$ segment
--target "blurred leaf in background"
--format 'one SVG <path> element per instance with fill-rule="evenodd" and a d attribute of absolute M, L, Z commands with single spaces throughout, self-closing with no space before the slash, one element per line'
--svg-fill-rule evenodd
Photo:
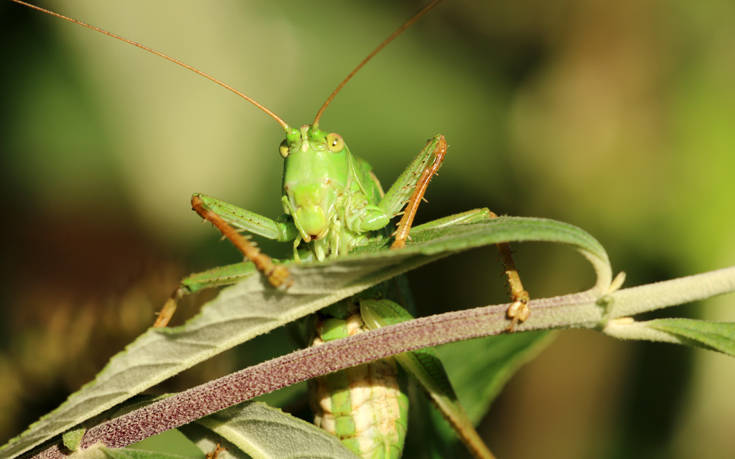
<path fill-rule="evenodd" d="M 370 161 L 383 183 L 389 185 L 431 134 L 443 133 L 451 144 L 447 160 L 419 215 L 421 221 L 485 205 L 499 213 L 555 218 L 586 228 L 605 245 L 616 268 L 627 271 L 629 285 L 725 266 L 735 261 L 733 195 L 735 163 L 735 74 L 733 2 L 590 2 L 581 0 L 506 2 L 447 0 L 368 65 L 339 95 L 322 120 L 322 127 L 342 133 L 354 153 Z M 5 196 L 2 257 L 0 384 L 9 389 L 0 394 L 0 435 L 7 439 L 94 375 L 108 357 L 147 326 L 182 274 L 237 260 L 238 255 L 188 209 L 191 192 L 205 192 L 269 216 L 280 215 L 280 128 L 257 110 L 223 90 L 164 61 L 81 28 L 8 3 L 1 4 L 3 81 L 0 184 Z M 666 345 L 620 343 L 590 332 L 565 332 L 535 361 L 513 378 L 482 427 L 500 457 L 692 457 L 706 444 L 711 457 L 727 457 L 735 448 L 729 426 L 735 410 L 728 383 L 735 377 L 735 362 L 721 355 Z M 422 2 L 217 2 L 127 2 L 123 5 L 80 0 L 73 3 L 49 1 L 42 4 L 163 51 L 233 84 L 295 125 L 309 122 L 330 91 L 365 54 L 420 6 Z M 494 253 L 485 249 L 423 268 L 410 276 L 421 314 L 504 301 L 504 287 Z M 583 262 L 562 249 L 527 245 L 516 247 L 520 268 L 532 296 L 540 297 L 588 287 L 593 277 Z M 171 387 L 184 387 L 264 357 L 250 347 L 190 374 Z M 732 298 L 681 308 L 678 313 L 732 321 Z M 284 333 L 263 337 L 274 354 L 289 346 Z M 288 254 L 290 248 L 264 243 L 269 253 Z"/>

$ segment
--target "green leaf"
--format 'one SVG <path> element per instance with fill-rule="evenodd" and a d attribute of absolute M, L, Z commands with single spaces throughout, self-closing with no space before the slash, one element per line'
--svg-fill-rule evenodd
<path fill-rule="evenodd" d="M 532 359 L 550 343 L 555 334 L 545 331 L 508 334 L 455 342 L 433 348 L 441 359 L 456 391 L 459 400 L 470 420 L 476 425 L 480 422 L 490 408 L 491 402 L 495 399 L 512 375 L 524 364 Z M 444 452 L 444 456 L 456 455 L 459 450 L 456 449 L 457 439 L 456 435 L 439 414 L 431 410 L 426 420 L 434 425 L 432 435 L 433 447 Z M 492 449 L 493 445 L 487 445 Z"/>
<path fill-rule="evenodd" d="M 208 453 L 216 450 L 219 445 L 221 447 L 217 457 L 219 459 L 250 459 L 250 456 L 241 451 L 239 448 L 231 444 L 220 436 L 195 422 L 180 427 L 176 429 L 186 435 L 188 439 L 192 442 L 204 453 Z"/>
<path fill-rule="evenodd" d="M 228 441 L 229 444 L 256 459 L 305 457 L 344 458 L 355 459 L 355 455 L 341 444 L 338 438 L 311 424 L 260 402 L 249 402 L 224 410 L 214 415 L 203 418 L 196 422 Z"/>
<path fill-rule="evenodd" d="M 511 376 L 524 364 L 532 359 L 552 341 L 553 333 L 542 331 L 501 335 L 452 343 L 435 348 L 451 378 L 459 399 L 474 423 L 478 423 L 489 409 L 491 402 L 495 399 Z"/>
<path fill-rule="evenodd" d="M 105 456 L 111 459 L 191 459 L 197 456 L 188 456 L 175 454 L 163 453 L 159 451 L 153 451 L 127 447 L 129 448 L 101 448 L 105 455 Z"/>
<path fill-rule="evenodd" d="M 79 449 L 71 454 L 69 457 L 73 459 L 105 459 L 108 457 L 104 451 L 105 447 L 100 444 L 96 444 L 84 449 Z"/>
<path fill-rule="evenodd" d="M 76 451 L 80 445 L 84 434 L 86 432 L 86 428 L 77 428 L 64 433 L 62 436 L 62 442 L 65 448 L 70 451 Z"/>
<path fill-rule="evenodd" d="M 569 244 L 578 248 L 591 262 L 597 274 L 596 290 L 604 290 L 610 285 L 611 271 L 606 252 L 590 234 L 572 225 L 547 219 L 512 217 L 502 217 L 480 223 L 452 225 L 412 233 L 413 241 L 402 250 L 379 250 L 346 256 L 319 263 L 288 263 L 294 283 L 287 291 L 275 290 L 259 275 L 246 276 L 240 283 L 222 290 L 218 297 L 206 304 L 199 314 L 180 327 L 165 329 L 149 329 L 112 359 L 94 380 L 72 395 L 57 409 L 43 417 L 22 434 L 0 449 L 0 455 L 19 454 L 112 407 L 170 377 L 232 347 L 350 296 L 390 278 L 440 258 L 472 248 L 507 241 L 547 241 Z"/>
<path fill-rule="evenodd" d="M 213 451 L 214 447 L 207 450 L 202 450 L 183 433 L 178 429 L 173 429 L 148 437 L 143 440 L 120 449 L 157 452 L 162 455 L 193 457 L 201 458 L 206 453 Z"/>
<path fill-rule="evenodd" d="M 685 342 L 697 346 L 735 356 L 735 323 L 731 322 L 715 322 L 692 319 L 680 318 L 670 318 L 668 319 L 658 319 L 644 322 L 648 327 L 684 338 Z"/>

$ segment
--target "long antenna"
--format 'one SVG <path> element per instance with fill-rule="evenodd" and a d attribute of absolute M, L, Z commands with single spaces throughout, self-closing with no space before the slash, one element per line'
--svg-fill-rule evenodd
<path fill-rule="evenodd" d="M 359 63 L 336 88 L 330 95 L 318 111 L 313 122 L 316 125 L 329 104 L 330 104 L 337 94 L 356 73 L 369 61 L 385 47 L 415 22 L 437 5 L 442 0 L 434 0 L 424 7 L 404 23 L 398 28 Z"/>
<path fill-rule="evenodd" d="M 72 18 L 57 13 L 20 0 L 10 0 L 16 3 L 81 26 L 126 43 L 137 47 L 171 62 L 195 73 L 209 80 L 234 93 L 252 104 L 264 112 L 272 118 L 286 130 L 289 130 L 287 123 L 273 112 L 250 97 L 240 91 L 208 74 L 174 58 L 134 41 L 125 38 L 100 28 Z"/>

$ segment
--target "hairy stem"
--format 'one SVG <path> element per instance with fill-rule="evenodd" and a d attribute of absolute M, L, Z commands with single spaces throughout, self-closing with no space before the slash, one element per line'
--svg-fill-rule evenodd
<path fill-rule="evenodd" d="M 86 447 L 99 442 L 109 447 L 123 447 L 153 435 L 182 425 L 254 397 L 312 378 L 370 361 L 425 347 L 502 333 L 507 327 L 505 314 L 508 304 L 487 306 L 426 317 L 375 330 L 285 355 L 195 387 L 91 428 L 85 434 L 81 446 Z M 650 339 L 672 341 L 661 336 L 646 336 L 650 331 L 641 329 L 641 335 L 636 335 L 634 326 L 622 332 L 621 325 L 631 322 L 625 316 L 706 298 L 735 290 L 735 266 L 701 274 L 610 292 L 594 289 L 586 292 L 530 301 L 529 306 L 532 312 L 528 321 L 516 327 L 516 332 L 552 328 L 596 328 L 619 338 Z M 58 445 L 52 445 L 36 457 L 63 457 Z"/>

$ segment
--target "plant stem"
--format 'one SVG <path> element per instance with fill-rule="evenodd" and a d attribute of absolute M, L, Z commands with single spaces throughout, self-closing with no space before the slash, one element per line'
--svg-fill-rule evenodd
<path fill-rule="evenodd" d="M 430 316 L 371 331 L 291 353 L 192 388 L 91 428 L 85 434 L 81 446 L 86 448 L 100 441 L 108 447 L 123 447 L 148 437 L 182 425 L 257 396 L 318 376 L 400 353 L 457 341 L 499 334 L 507 328 L 505 314 L 508 304 L 482 307 Z M 553 328 L 597 328 L 621 338 L 641 338 L 616 332 L 622 322 L 621 317 L 735 291 L 735 266 L 701 274 L 601 294 L 599 288 L 579 293 L 530 301 L 531 318 L 515 328 L 517 332 Z M 65 457 L 56 444 L 40 453 L 37 457 Z"/>

